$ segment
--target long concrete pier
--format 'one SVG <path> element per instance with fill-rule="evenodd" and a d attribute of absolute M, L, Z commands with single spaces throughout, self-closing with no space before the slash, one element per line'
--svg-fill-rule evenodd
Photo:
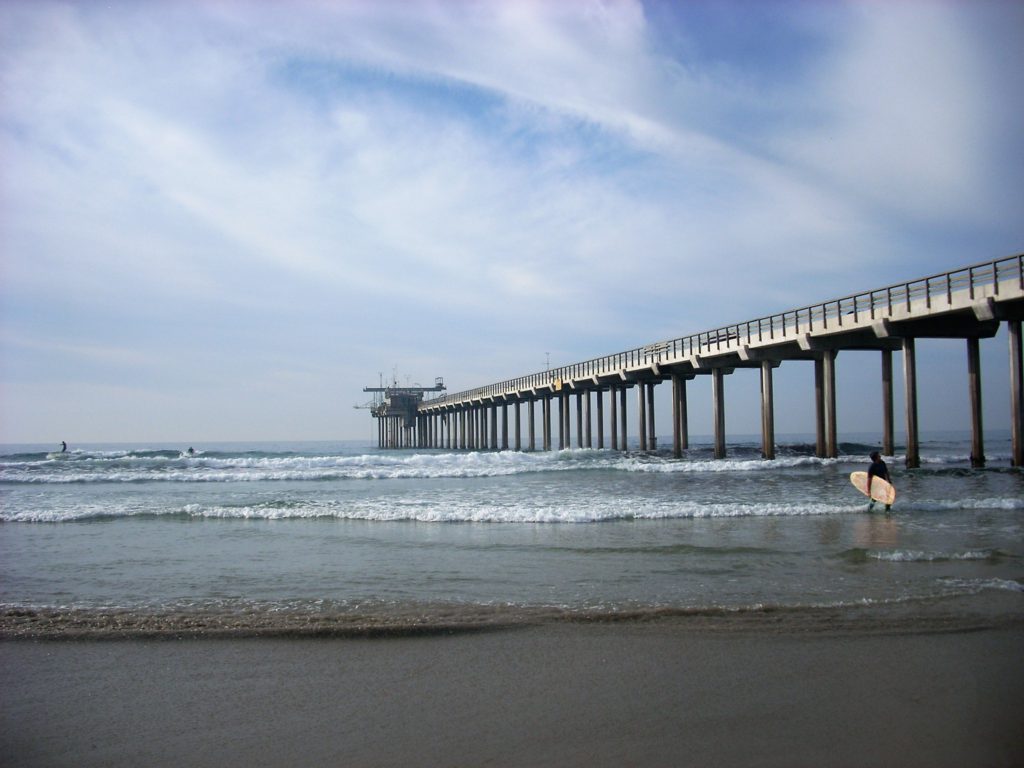
<path fill-rule="evenodd" d="M 418 402 L 414 413 L 397 414 L 384 403 L 372 413 L 379 419 L 379 446 L 464 450 L 538 450 L 553 450 L 553 420 L 559 449 L 571 447 L 570 412 L 575 400 L 577 447 L 627 449 L 627 391 L 636 389 L 639 450 L 655 450 L 654 387 L 671 381 L 673 452 L 678 458 L 688 446 L 686 383 L 701 375 L 711 376 L 715 457 L 726 456 L 725 378 L 739 368 L 760 369 L 762 455 L 775 458 L 773 371 L 784 362 L 796 361 L 813 364 L 818 457 L 829 458 L 838 455 L 836 370 L 838 353 L 850 350 L 873 351 L 881 354 L 882 449 L 888 456 L 894 453 L 893 352 L 901 352 L 905 391 L 906 465 L 919 467 L 916 339 L 956 338 L 965 340 L 968 374 L 966 384 L 972 415 L 972 465 L 984 466 L 979 340 L 993 337 L 1005 321 L 1009 335 L 1012 465 L 1024 467 L 1024 403 L 1021 322 L 1024 317 L 1024 254 L 965 267 L 641 347 Z M 542 435 L 535 436 L 535 409 L 541 412 Z M 607 393 L 609 442 L 605 444 L 604 413 Z M 525 409 L 527 430 L 524 440 L 520 424 Z M 591 425 L 596 410 L 596 437 Z"/>

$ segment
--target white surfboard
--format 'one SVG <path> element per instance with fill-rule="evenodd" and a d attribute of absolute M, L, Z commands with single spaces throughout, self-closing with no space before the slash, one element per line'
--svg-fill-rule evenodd
<path fill-rule="evenodd" d="M 860 491 L 865 495 L 870 497 L 872 500 L 881 502 L 888 505 L 892 504 L 896 496 L 896 490 L 890 483 L 883 479 L 876 476 L 872 478 L 872 485 L 869 493 L 867 486 L 867 472 L 863 471 L 856 471 L 850 474 L 850 482 Z"/>

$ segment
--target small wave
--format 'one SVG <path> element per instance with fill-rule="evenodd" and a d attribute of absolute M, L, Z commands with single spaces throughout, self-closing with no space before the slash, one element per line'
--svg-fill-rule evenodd
<path fill-rule="evenodd" d="M 481 503 L 475 498 L 456 500 L 447 497 L 442 500 L 392 498 L 386 501 L 363 499 L 351 501 L 340 500 L 271 502 L 235 505 L 194 503 L 161 509 L 127 506 L 116 508 L 109 504 L 77 506 L 68 511 L 30 510 L 16 512 L 0 511 L 0 521 L 14 523 L 53 523 L 138 517 L 257 520 L 329 519 L 379 522 L 534 524 L 574 524 L 650 520 L 812 516 L 861 513 L 861 505 L 754 503 L 703 503 L 690 501 L 660 502 L 654 499 L 625 506 L 613 502 L 595 503 L 590 500 L 561 500 L 557 504 L 528 503 L 521 500 L 504 503 Z"/>
<path fill-rule="evenodd" d="M 942 552 L 907 550 L 875 551 L 869 550 L 866 554 L 867 558 L 888 562 L 923 562 L 927 563 L 957 561 L 988 561 L 993 562 L 1008 557 L 1005 553 L 995 550 L 982 549 L 959 552 Z"/>
<path fill-rule="evenodd" d="M 175 482 L 228 482 L 407 479 L 493 477 L 544 472 L 588 471 L 597 470 L 633 473 L 704 473 L 774 471 L 796 467 L 825 465 L 835 461 L 803 456 L 792 456 L 772 461 L 752 458 L 674 460 L 657 455 L 620 453 L 606 450 L 576 449 L 553 452 L 497 452 L 330 455 L 317 456 L 252 454 L 227 456 L 212 454 L 183 455 L 179 452 L 117 452 L 66 462 L 10 461 L 0 464 L 0 481 L 21 484 L 43 484 Z"/>
<path fill-rule="evenodd" d="M 760 636 L 779 633 L 884 634 L 969 631 L 996 626 L 1020 626 L 1023 620 L 1018 611 L 980 615 L 968 610 L 948 610 L 947 604 L 964 596 L 963 588 L 943 597 L 845 601 L 816 605 L 769 604 L 685 606 L 637 604 L 577 606 L 500 603 L 408 603 L 373 600 L 347 603 L 324 600 L 300 600 L 268 603 L 239 600 L 205 601 L 158 606 L 68 606 L 0 605 L 0 639 L 120 640 L 130 638 L 259 638 L 304 637 L 375 638 L 444 635 L 555 625 L 616 625 L 624 627 L 655 624 L 677 627 L 686 631 L 753 632 Z M 1024 591 L 1019 583 L 993 580 L 975 588 Z"/>
<path fill-rule="evenodd" d="M 988 579 L 958 579 L 950 578 L 941 580 L 942 583 L 954 589 L 972 594 L 976 594 L 988 590 L 1006 591 L 1020 593 L 1024 593 L 1024 584 L 1017 580 L 996 578 Z"/>
<path fill-rule="evenodd" d="M 950 552 L 919 550 L 879 550 L 863 548 L 853 548 L 840 553 L 838 557 L 851 563 L 862 564 L 871 561 L 894 563 L 937 563 L 963 561 L 997 562 L 1005 559 L 1016 558 L 1016 555 L 997 549 L 979 549 Z"/>
<path fill-rule="evenodd" d="M 936 512 L 947 511 L 986 510 L 994 509 L 1012 511 L 1024 509 L 1024 499 L 1015 497 L 964 498 L 947 500 L 933 499 L 913 499 L 909 500 L 898 496 L 895 507 L 902 511 Z"/>

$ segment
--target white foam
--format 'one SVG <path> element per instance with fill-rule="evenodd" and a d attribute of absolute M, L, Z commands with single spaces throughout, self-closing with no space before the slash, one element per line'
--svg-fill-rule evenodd
<path fill-rule="evenodd" d="M 905 550 L 896 550 L 892 551 L 869 551 L 867 556 L 881 561 L 898 562 L 934 562 L 956 560 L 966 561 L 975 560 L 988 560 L 998 555 L 991 550 L 974 550 L 948 553 L 942 552 Z"/>
<path fill-rule="evenodd" d="M 974 498 L 948 499 L 906 499 L 898 496 L 895 506 L 902 510 L 909 511 L 948 511 L 996 509 L 1005 510 L 1017 510 L 1024 509 L 1024 499 L 1015 497 L 991 497 L 980 499 Z"/>
<path fill-rule="evenodd" d="M 993 579 L 941 579 L 942 583 L 959 590 L 964 590 L 971 594 L 975 594 L 987 590 L 998 590 L 1016 592 L 1024 592 L 1024 584 L 1018 581 L 1007 579 L 991 578 Z"/>

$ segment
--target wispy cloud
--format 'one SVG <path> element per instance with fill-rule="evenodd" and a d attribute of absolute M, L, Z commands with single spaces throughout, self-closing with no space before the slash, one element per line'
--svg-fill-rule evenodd
<path fill-rule="evenodd" d="M 586 356 L 759 313 L 1018 248 L 1024 225 L 1020 189 L 1021 133 L 1008 129 L 1022 54 L 1000 27 L 1019 23 L 1021 13 L 1007 3 L 820 4 L 800 2 L 695 4 L 585 0 L 570 2 L 301 2 L 50 3 L 6 2 L 0 38 L 0 114 L 3 352 L 11 370 L 26 371 L 21 357 L 109 352 L 111 382 L 118 376 L 118 356 L 148 358 L 165 379 L 261 381 L 257 367 L 296 372 L 281 396 L 308 397 L 316 373 L 355 380 L 404 360 L 443 368 L 413 375 L 491 376 L 540 365 L 538 347 Z M 335 355 L 345 363 L 324 373 L 321 357 Z M 72 387 L 75 365 L 62 371 Z"/>

